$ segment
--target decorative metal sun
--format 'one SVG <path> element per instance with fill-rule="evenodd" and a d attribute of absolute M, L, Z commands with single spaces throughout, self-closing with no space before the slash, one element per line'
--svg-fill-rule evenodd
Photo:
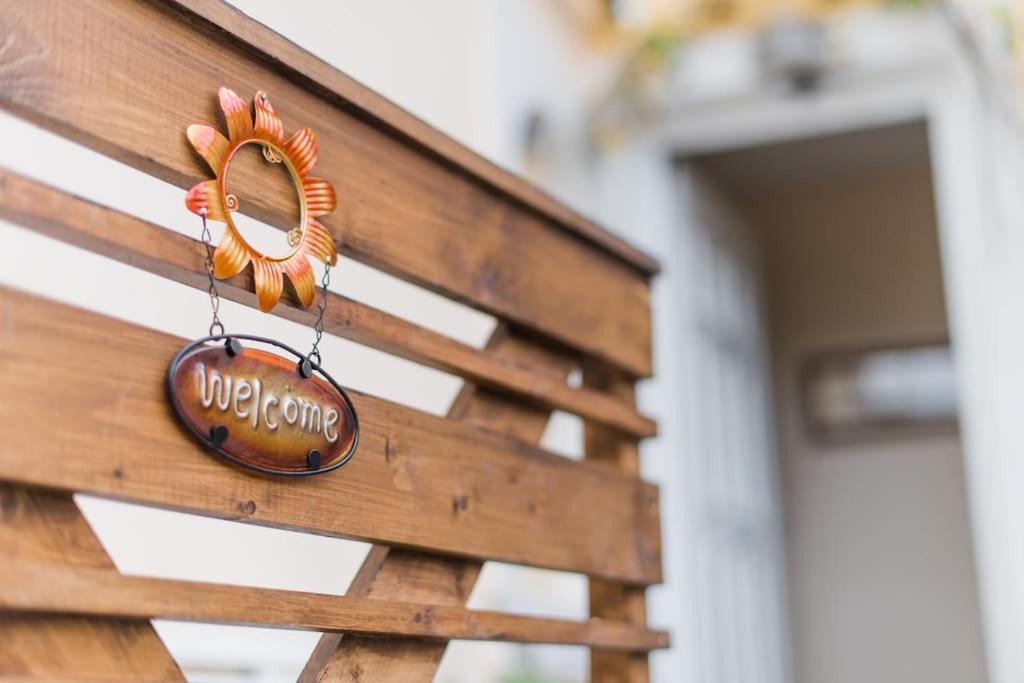
<path fill-rule="evenodd" d="M 216 178 L 198 183 L 189 190 L 186 199 L 188 209 L 211 220 L 225 222 L 226 229 L 214 255 L 214 275 L 221 280 L 241 273 L 251 261 L 254 271 L 255 289 L 260 309 L 269 312 L 278 302 L 282 292 L 284 275 L 288 276 L 301 303 L 308 308 L 316 297 L 316 282 L 308 257 L 313 256 L 326 264 L 335 265 L 337 261 L 336 246 L 327 229 L 316 218 L 333 212 L 337 204 L 333 186 L 326 180 L 309 176 L 318 154 L 315 136 L 309 128 L 304 128 L 285 140 L 283 125 L 264 92 L 257 92 L 254 99 L 255 123 L 245 102 L 229 89 L 221 87 L 218 92 L 228 129 L 228 139 L 210 125 L 192 124 L 187 129 L 187 138 L 215 173 Z M 285 164 L 298 191 L 300 202 L 300 225 L 288 233 L 289 253 L 281 257 L 268 257 L 246 242 L 234 223 L 231 213 L 239 208 L 237 198 L 227 192 L 228 168 L 236 152 L 249 143 L 260 145 L 267 162 Z"/>

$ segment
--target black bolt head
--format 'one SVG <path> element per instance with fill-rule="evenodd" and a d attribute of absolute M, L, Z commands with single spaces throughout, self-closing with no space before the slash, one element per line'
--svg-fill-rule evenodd
<path fill-rule="evenodd" d="M 225 341 L 225 349 L 228 356 L 233 357 L 238 356 L 242 351 L 242 345 L 236 338 L 230 338 Z"/>
<path fill-rule="evenodd" d="M 229 431 L 227 427 L 223 425 L 218 425 L 210 428 L 210 443 L 215 448 L 220 448 L 227 439 L 229 435 Z"/>
<path fill-rule="evenodd" d="M 316 470 L 320 469 L 322 458 L 321 453 L 316 449 L 311 449 L 307 454 L 306 458 L 309 469 Z"/>
<path fill-rule="evenodd" d="M 299 374 L 302 378 L 307 379 L 311 377 L 313 373 L 313 369 L 311 361 L 307 358 L 304 358 L 299 361 L 297 368 Z"/>

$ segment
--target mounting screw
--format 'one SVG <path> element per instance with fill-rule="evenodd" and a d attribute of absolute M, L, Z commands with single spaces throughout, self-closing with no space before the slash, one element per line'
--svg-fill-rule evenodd
<path fill-rule="evenodd" d="M 209 441 L 214 448 L 220 448 L 227 439 L 229 435 L 229 431 L 227 427 L 223 425 L 216 425 L 218 426 L 211 427 Z"/>
<path fill-rule="evenodd" d="M 230 338 L 225 341 L 225 349 L 228 356 L 233 357 L 238 356 L 242 351 L 241 343 L 236 338 Z"/>
<path fill-rule="evenodd" d="M 297 368 L 299 374 L 302 378 L 307 379 L 311 377 L 313 373 L 313 369 L 311 361 L 307 358 L 304 358 L 299 361 Z"/>
<path fill-rule="evenodd" d="M 309 468 L 313 470 L 320 470 L 321 462 L 322 457 L 320 452 L 316 449 L 311 449 L 307 454 L 306 458 Z"/>

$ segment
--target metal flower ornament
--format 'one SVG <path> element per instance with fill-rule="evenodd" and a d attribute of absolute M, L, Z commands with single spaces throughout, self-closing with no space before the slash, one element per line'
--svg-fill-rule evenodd
<path fill-rule="evenodd" d="M 328 230 L 317 219 L 334 211 L 337 197 L 329 181 L 310 176 L 318 152 L 314 133 L 306 127 L 285 140 L 283 125 L 264 92 L 257 92 L 253 104 L 254 117 L 245 101 L 225 87 L 217 91 L 228 129 L 227 137 L 210 125 L 190 124 L 186 136 L 217 177 L 197 183 L 186 193 L 186 208 L 200 216 L 212 317 L 207 336 L 188 343 L 172 360 L 167 375 L 167 396 L 182 425 L 204 446 L 231 463 L 266 474 L 296 477 L 324 473 L 343 467 L 354 455 L 360 438 L 356 408 L 341 385 L 326 372 L 319 348 L 324 332 L 331 267 L 337 263 L 337 250 Z M 238 198 L 228 192 L 227 179 L 232 158 L 246 144 L 258 145 L 268 163 L 285 165 L 299 194 L 300 223 L 288 233 L 289 252 L 281 257 L 267 256 L 251 245 L 239 231 L 231 214 L 239 208 Z M 252 264 L 258 305 L 266 313 L 279 303 L 287 275 L 303 307 L 318 302 L 312 347 L 305 354 L 282 342 L 256 335 L 227 332 L 219 317 L 220 303 L 217 282 L 241 273 Z M 223 238 L 214 250 L 208 219 L 226 223 Z M 324 275 L 318 288 L 309 257 L 325 263 Z"/>
<path fill-rule="evenodd" d="M 284 275 L 290 280 L 301 303 L 307 307 L 314 303 L 317 287 L 309 257 L 313 257 L 330 266 L 337 263 L 336 247 L 329 232 L 316 218 L 332 213 L 336 206 L 335 190 L 327 180 L 310 176 L 319 152 L 313 131 L 304 127 L 285 140 L 283 125 L 266 94 L 261 91 L 256 93 L 253 104 L 255 120 L 245 101 L 230 89 L 222 87 L 218 90 L 219 100 L 227 124 L 228 138 L 210 125 L 194 124 L 187 128 L 187 139 L 215 173 L 215 179 L 199 182 L 189 190 L 186 199 L 187 208 L 205 219 L 226 223 L 225 232 L 213 255 L 213 275 L 220 280 L 239 274 L 251 263 L 253 267 L 257 300 L 262 311 L 274 309 L 282 294 Z M 250 245 L 235 225 L 231 214 L 239 208 L 238 198 L 227 192 L 228 169 L 236 153 L 247 144 L 260 145 L 267 162 L 285 164 L 297 189 L 300 203 L 300 224 L 288 233 L 289 252 L 281 257 L 267 256 Z"/>

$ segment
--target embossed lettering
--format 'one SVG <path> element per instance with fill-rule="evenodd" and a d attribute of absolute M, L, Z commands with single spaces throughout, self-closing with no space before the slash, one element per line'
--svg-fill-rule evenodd
<path fill-rule="evenodd" d="M 312 402 L 304 401 L 300 399 L 301 409 L 301 420 L 300 427 L 304 430 L 311 432 L 319 432 L 321 428 L 321 408 L 316 404 Z"/>
<path fill-rule="evenodd" d="M 331 429 L 337 425 L 339 418 L 339 412 L 333 408 L 328 408 L 325 414 L 323 429 L 324 435 L 328 442 L 332 444 L 337 442 L 338 438 L 338 434 L 336 430 L 332 433 Z"/>
<path fill-rule="evenodd" d="M 235 384 L 235 388 L 233 405 L 233 409 L 236 416 L 242 419 L 248 418 L 249 414 L 248 410 L 240 410 L 239 403 L 243 403 L 252 397 L 252 386 L 245 379 L 239 379 Z"/>
<path fill-rule="evenodd" d="M 354 451 L 358 438 L 358 429 L 353 407 L 342 389 L 323 371 L 312 377 L 302 377 L 291 362 L 257 348 L 246 348 L 233 354 L 216 346 L 197 344 L 176 357 L 169 379 L 170 395 L 178 415 L 198 439 L 219 454 L 237 462 L 264 471 L 278 473 L 314 474 L 339 466 Z M 308 455 L 315 451 L 322 456 L 317 461 Z"/>
<path fill-rule="evenodd" d="M 288 424 L 293 425 L 297 422 L 299 415 L 299 407 L 295 400 L 288 396 L 283 403 L 283 410 L 285 419 Z"/>
<path fill-rule="evenodd" d="M 279 402 L 276 396 L 271 394 L 264 399 L 263 404 L 263 421 L 271 431 L 278 429 L 279 425 L 277 421 L 272 419 L 270 415 L 270 408 L 277 405 Z"/>
<path fill-rule="evenodd" d="M 207 369 L 203 363 L 197 363 L 195 367 L 199 377 L 198 386 L 200 403 L 205 408 L 215 407 L 222 412 L 229 412 L 239 419 L 249 420 L 253 429 L 258 430 L 261 422 L 272 432 L 281 426 L 276 416 L 281 415 L 286 423 L 310 434 L 321 434 L 329 444 L 336 443 L 339 437 L 338 430 L 340 412 L 334 407 L 325 408 L 316 402 L 299 397 L 287 396 L 282 399 L 270 392 L 263 396 L 263 385 L 259 379 L 250 379 L 225 375 L 214 369 Z"/>

